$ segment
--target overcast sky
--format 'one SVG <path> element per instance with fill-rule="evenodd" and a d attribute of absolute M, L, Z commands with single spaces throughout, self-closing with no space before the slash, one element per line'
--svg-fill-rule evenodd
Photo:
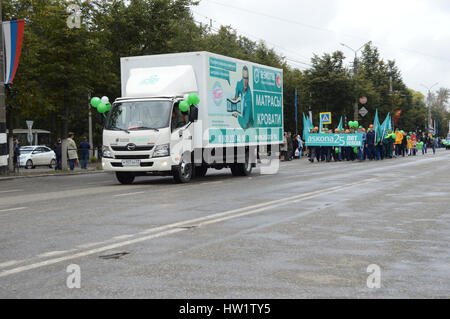
<path fill-rule="evenodd" d="M 212 18 L 215 29 L 222 25 L 231 25 L 240 34 L 248 37 L 253 40 L 263 39 L 268 46 L 287 57 L 290 64 L 303 70 L 309 66 L 297 62 L 310 63 L 310 59 L 314 53 L 320 55 L 338 50 L 344 51 L 348 66 L 354 60 L 354 51 L 340 45 L 341 42 L 356 50 L 370 40 L 379 50 L 381 58 L 385 60 L 395 60 L 407 86 L 425 94 L 428 90 L 420 84 L 430 87 L 437 83 L 432 92 L 441 87 L 450 88 L 450 1 L 446 0 L 297 0 L 244 0 L 201 0 L 199 5 L 192 8 L 195 20 L 207 24 Z"/>

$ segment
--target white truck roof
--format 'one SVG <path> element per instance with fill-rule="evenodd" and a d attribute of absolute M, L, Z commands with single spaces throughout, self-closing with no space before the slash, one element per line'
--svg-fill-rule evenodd
<path fill-rule="evenodd" d="M 182 96 L 193 92 L 197 92 L 198 88 L 195 73 L 192 65 L 177 65 L 175 66 L 156 67 L 146 68 L 133 68 L 129 70 L 129 76 L 127 82 L 126 81 L 125 97 L 132 97 L 137 98 L 141 97 L 162 96 Z"/>

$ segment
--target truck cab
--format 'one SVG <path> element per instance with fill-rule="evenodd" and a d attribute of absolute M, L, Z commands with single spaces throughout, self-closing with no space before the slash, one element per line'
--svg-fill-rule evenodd
<path fill-rule="evenodd" d="M 182 153 L 175 151 L 183 149 L 184 141 L 189 140 L 192 135 L 192 125 L 196 119 L 193 112 L 185 113 L 180 111 L 179 104 L 183 97 L 155 97 L 151 98 L 120 98 L 115 101 L 108 115 L 103 134 L 102 164 L 104 170 L 116 172 L 117 179 L 124 184 L 131 184 L 136 176 L 149 174 L 158 175 L 172 175 L 180 182 L 188 181 L 191 177 L 192 171 L 191 163 L 183 163 Z"/>

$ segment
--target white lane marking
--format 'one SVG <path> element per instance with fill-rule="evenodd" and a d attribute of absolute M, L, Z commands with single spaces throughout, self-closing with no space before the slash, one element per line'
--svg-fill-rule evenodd
<path fill-rule="evenodd" d="M 73 250 L 58 251 L 54 251 L 46 253 L 41 254 L 36 257 L 40 258 L 51 257 L 58 255 L 61 255 L 75 251 L 75 249 L 71 249 Z"/>
<path fill-rule="evenodd" d="M 95 182 L 85 183 L 85 185 L 92 185 L 103 186 L 105 184 L 116 185 L 114 181 L 115 180 L 111 180 L 109 181 L 99 182 Z"/>
<path fill-rule="evenodd" d="M 4 268 L 8 267 L 24 262 L 23 260 L 18 261 L 14 260 L 6 262 L 3 263 L 0 263 L 0 268 Z"/>
<path fill-rule="evenodd" d="M 128 193 L 113 195 L 113 197 L 119 197 L 128 196 L 140 194 L 144 194 L 146 192 L 140 191 L 142 192 L 136 192 Z"/>
<path fill-rule="evenodd" d="M 104 244 L 104 242 L 92 242 L 94 243 L 89 243 L 76 246 L 78 248 L 82 249 L 91 248 L 91 247 L 99 245 Z"/>
<path fill-rule="evenodd" d="M 280 204 L 271 205 L 238 214 L 233 215 L 224 217 L 217 219 L 206 221 L 195 226 L 200 227 L 202 226 L 216 223 L 230 219 L 244 216 L 253 214 L 270 209 L 294 203 L 296 203 L 322 195 L 323 194 L 311 194 L 313 195 L 308 195 L 298 199 L 294 199 L 290 200 L 284 199 L 287 201 Z M 335 192 L 351 187 L 356 185 L 344 185 L 337 189 L 333 189 L 327 190 L 322 193 L 327 194 Z M 363 182 L 355 183 L 359 185 L 362 184 L 369 183 L 369 181 L 365 181 Z"/>
<path fill-rule="evenodd" d="M 132 237 L 135 235 L 124 235 L 120 236 L 117 236 L 112 239 L 117 240 L 127 239 Z"/>
<path fill-rule="evenodd" d="M 47 266 L 64 261 L 83 257 L 105 251 L 115 249 L 120 247 L 137 243 L 159 237 L 172 234 L 186 230 L 184 229 L 173 229 L 168 231 L 147 236 L 123 242 L 90 250 L 72 255 L 56 258 L 41 262 L 20 267 L 0 272 L 0 277 L 3 277 L 40 267 Z"/>
<path fill-rule="evenodd" d="M 29 207 L 16 207 L 18 208 L 13 208 L 0 210 L 0 213 L 3 212 L 15 211 L 20 210 L 26 209 Z"/>
<path fill-rule="evenodd" d="M 10 190 L 0 191 L 0 195 L 1 193 L 5 193 L 18 192 L 23 191 L 23 189 L 12 189 L 14 190 Z"/>
<path fill-rule="evenodd" d="M 197 184 L 200 185 L 209 185 L 223 183 L 223 181 L 215 181 L 213 182 L 204 182 Z"/>
<path fill-rule="evenodd" d="M 258 204 L 220 213 L 210 215 L 203 217 L 166 225 L 149 229 L 146 231 L 131 235 L 116 236 L 116 239 L 121 237 L 126 238 L 158 231 L 165 230 L 154 234 L 106 246 L 75 254 L 36 263 L 0 272 L 0 277 L 4 277 L 13 274 L 53 264 L 72 259 L 83 257 L 100 252 L 113 249 L 159 237 L 187 230 L 187 228 L 173 228 L 188 224 L 193 224 L 199 221 L 208 220 L 208 221 L 198 224 L 197 227 L 215 223 L 247 215 L 253 214 L 270 209 L 313 198 L 325 194 L 338 191 L 358 185 L 372 182 L 377 179 L 366 179 L 368 180 L 333 187 L 302 194 Z M 244 211 L 250 209 L 250 211 Z M 232 214 L 238 212 L 238 214 Z M 220 218 L 212 219 L 216 217 Z"/>

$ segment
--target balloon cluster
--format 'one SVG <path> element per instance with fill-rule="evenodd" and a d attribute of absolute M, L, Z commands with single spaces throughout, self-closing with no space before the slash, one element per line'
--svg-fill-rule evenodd
<path fill-rule="evenodd" d="M 109 99 L 107 96 L 103 96 L 101 99 L 98 97 L 93 97 L 90 102 L 92 106 L 92 107 L 96 108 L 98 112 L 102 114 L 110 110 L 111 108 L 111 102 L 110 104 Z"/>
<path fill-rule="evenodd" d="M 200 101 L 200 99 L 196 93 L 192 93 L 188 95 L 187 99 L 184 100 L 179 103 L 179 108 L 181 112 L 185 112 L 189 111 L 191 105 L 198 105 Z"/>
<path fill-rule="evenodd" d="M 348 124 L 350 128 L 358 128 L 359 124 L 358 121 L 350 121 Z"/>

